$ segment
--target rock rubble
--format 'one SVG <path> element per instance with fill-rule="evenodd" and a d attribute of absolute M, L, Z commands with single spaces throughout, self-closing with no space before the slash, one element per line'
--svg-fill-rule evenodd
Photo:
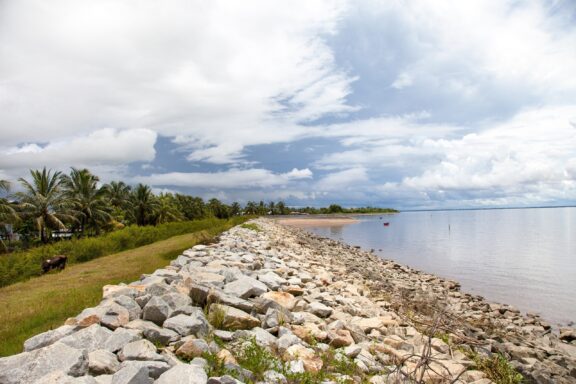
<path fill-rule="evenodd" d="M 523 315 L 511 306 L 485 302 L 483 298 L 460 292 L 458 283 L 427 274 L 334 241 L 320 238 L 298 229 L 284 227 L 266 219 L 253 220 L 260 230 L 238 226 L 221 235 L 218 244 L 198 245 L 184 252 L 167 266 L 132 283 L 103 287 L 103 301 L 96 307 L 87 309 L 58 328 L 33 337 L 24 342 L 24 353 L 0 359 L 0 384 L 25 383 L 83 383 L 100 384 L 179 383 L 204 384 L 256 382 L 265 383 L 295 383 L 314 378 L 323 383 L 491 383 L 485 364 L 504 356 L 528 383 L 576 383 L 576 333 L 569 327 L 558 333 L 536 315 Z M 262 351 L 268 362 L 246 360 L 247 351 Z M 256 369 L 265 362 L 262 373 Z"/>

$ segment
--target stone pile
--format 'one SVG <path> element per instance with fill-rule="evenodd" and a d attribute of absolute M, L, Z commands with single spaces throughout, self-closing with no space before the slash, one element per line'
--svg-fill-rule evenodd
<path fill-rule="evenodd" d="M 523 316 L 512 307 L 485 302 L 482 298 L 461 293 L 457 283 L 419 272 L 334 241 L 319 238 L 298 229 L 283 227 L 268 219 L 253 220 L 260 230 L 238 226 L 223 234 L 217 244 L 195 246 L 172 261 L 170 265 L 127 285 L 104 286 L 102 302 L 98 306 L 86 309 L 60 327 L 33 337 L 24 343 L 24 353 L 0 359 L 0 384 L 35 383 L 139 384 L 144 383 L 296 383 L 301 378 L 320 378 L 322 383 L 393 383 L 410 382 L 487 384 L 492 382 L 483 371 L 476 370 L 475 358 L 488 358 L 497 352 L 507 356 L 529 383 L 576 383 L 576 345 L 574 329 L 563 329 L 561 334 L 551 333 L 551 327 L 535 315 Z M 279 362 L 262 373 L 252 372 L 239 362 L 239 353 L 247 344 L 254 343 Z M 225 374 L 210 377 L 216 363 Z"/>

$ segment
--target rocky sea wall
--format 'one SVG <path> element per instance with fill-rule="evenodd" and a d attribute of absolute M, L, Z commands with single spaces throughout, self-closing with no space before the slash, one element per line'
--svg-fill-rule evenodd
<path fill-rule="evenodd" d="M 484 384 L 498 381 L 497 374 L 507 375 L 510 383 L 520 379 L 512 368 L 520 372 L 527 383 L 576 383 L 576 334 L 573 329 L 555 330 L 536 315 L 524 315 L 511 306 L 486 302 L 483 298 L 460 292 L 458 283 L 420 272 L 336 241 L 319 238 L 300 229 L 285 227 L 266 219 L 259 219 L 225 232 L 215 244 L 194 246 L 165 267 L 132 283 L 103 287 L 103 301 L 96 307 L 86 309 L 60 327 L 33 337 L 24 343 L 24 353 L 0 359 L 0 384 L 25 383 L 85 383 L 90 384 L 195 383 L 469 383 Z"/>

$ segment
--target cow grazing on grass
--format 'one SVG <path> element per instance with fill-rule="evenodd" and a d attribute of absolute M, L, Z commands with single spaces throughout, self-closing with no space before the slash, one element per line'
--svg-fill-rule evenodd
<path fill-rule="evenodd" d="M 47 260 L 46 260 L 42 263 L 42 267 L 43 273 L 46 273 L 53 269 L 55 269 L 64 270 L 66 266 L 67 260 L 67 256 L 65 256 L 59 255 Z"/>

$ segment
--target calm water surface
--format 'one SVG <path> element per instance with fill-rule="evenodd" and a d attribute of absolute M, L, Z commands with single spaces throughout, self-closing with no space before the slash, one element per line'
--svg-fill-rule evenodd
<path fill-rule="evenodd" d="M 360 216 L 360 223 L 342 226 L 308 228 L 314 233 L 368 249 L 375 249 L 375 253 L 386 259 L 391 259 L 414 268 L 459 281 L 463 291 L 481 295 L 491 301 L 511 304 L 524 311 L 538 313 L 551 322 L 565 324 L 576 320 L 576 208 L 528 209 L 410 212 L 380 216 Z M 382 225 L 384 221 L 391 223 L 386 227 Z"/>

